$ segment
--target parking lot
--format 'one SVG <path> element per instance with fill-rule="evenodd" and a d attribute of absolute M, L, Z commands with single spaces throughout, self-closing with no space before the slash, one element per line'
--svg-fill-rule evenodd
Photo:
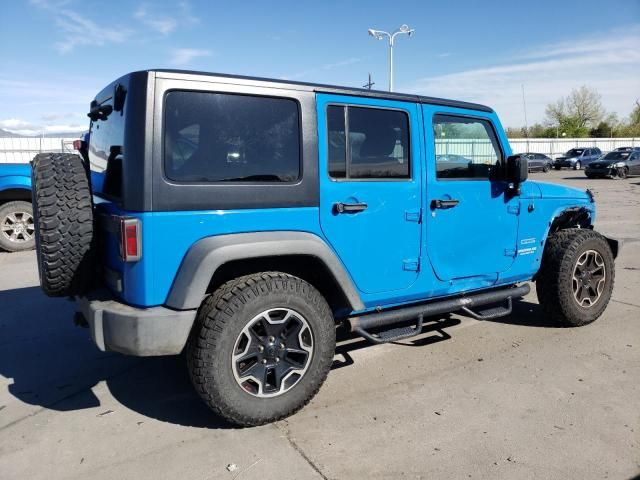
<path fill-rule="evenodd" d="M 286 420 L 259 428 L 236 429 L 211 415 L 190 386 L 183 358 L 136 358 L 98 351 L 90 340 L 88 331 L 72 324 L 73 303 L 45 297 L 39 289 L 34 253 L 0 254 L 0 471 L 1 479 L 114 478 L 248 479 L 463 478 L 631 479 L 640 472 L 640 177 L 618 180 L 587 180 L 581 170 L 531 174 L 531 178 L 593 189 L 599 207 L 596 229 L 625 242 L 617 262 L 614 296 L 602 319 L 579 329 L 557 329 L 541 316 L 534 292 L 514 305 L 514 315 L 490 323 L 455 315 L 435 319 L 424 327 L 423 335 L 406 342 L 376 346 L 344 335 L 339 343 L 333 369 L 321 391 L 305 409 Z"/>

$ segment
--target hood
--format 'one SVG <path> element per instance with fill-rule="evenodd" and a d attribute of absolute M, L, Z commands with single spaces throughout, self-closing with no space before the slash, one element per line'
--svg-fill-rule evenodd
<path fill-rule="evenodd" d="M 598 160 L 587 165 L 587 168 L 591 167 L 592 168 L 598 168 L 607 167 L 613 165 L 617 163 L 625 163 L 625 161 L 623 160 Z"/>
<path fill-rule="evenodd" d="M 561 199 L 574 199 L 591 201 L 591 198 L 587 192 L 579 189 L 556 184 L 541 182 L 535 182 L 540 190 L 542 199 L 548 199 L 552 198 Z"/>
<path fill-rule="evenodd" d="M 9 176 L 22 176 L 31 177 L 31 168 L 30 164 L 0 164 L 0 177 Z"/>

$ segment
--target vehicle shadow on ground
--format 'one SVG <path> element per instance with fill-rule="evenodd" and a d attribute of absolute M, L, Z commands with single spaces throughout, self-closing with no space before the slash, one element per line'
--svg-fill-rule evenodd
<path fill-rule="evenodd" d="M 24 403 L 56 411 L 73 411 L 93 408 L 98 416 L 111 414 L 110 410 L 128 409 L 141 415 L 130 417 L 136 423 L 148 418 L 170 423 L 198 428 L 223 429 L 235 428 L 211 412 L 197 394 L 191 385 L 183 356 L 148 358 L 136 358 L 113 353 L 100 352 L 91 341 L 88 329 L 77 328 L 72 322 L 73 304 L 64 299 L 46 298 L 37 287 L 0 291 L 0 306 L 3 314 L 0 318 L 0 374 L 13 382 L 8 385 L 9 393 Z M 427 319 L 420 335 L 397 343 L 400 347 L 424 347 L 452 338 L 446 329 L 460 324 L 462 320 L 445 316 Z M 348 367 L 354 364 L 353 352 L 371 346 L 369 342 L 340 328 L 333 369 Z M 514 302 L 514 314 L 498 321 L 520 325 L 552 326 L 542 318 L 538 305 L 526 302 Z M 103 406 L 92 389 L 103 382 L 120 405 Z"/>

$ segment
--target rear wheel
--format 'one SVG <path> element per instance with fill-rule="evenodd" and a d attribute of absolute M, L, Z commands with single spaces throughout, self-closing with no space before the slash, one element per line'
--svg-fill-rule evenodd
<path fill-rule="evenodd" d="M 318 291 L 302 279 L 278 272 L 265 272 L 238 278 L 226 283 L 202 303 L 187 349 L 187 358 L 191 379 L 197 391 L 212 410 L 233 423 L 244 426 L 252 426 L 272 422 L 291 415 L 304 406 L 316 394 L 329 372 L 335 349 L 335 324 L 329 306 Z"/>
<path fill-rule="evenodd" d="M 545 315 L 565 326 L 582 326 L 595 321 L 604 311 L 611 297 L 614 283 L 614 257 L 606 239 L 595 231 L 583 229 L 565 229 L 550 236 L 545 247 L 541 267 L 536 280 L 537 295 Z"/>
<path fill-rule="evenodd" d="M 0 205 L 0 248 L 10 252 L 29 250 L 33 248 L 35 244 L 35 229 L 33 215 L 32 206 L 29 202 L 21 201 L 14 201 Z"/>

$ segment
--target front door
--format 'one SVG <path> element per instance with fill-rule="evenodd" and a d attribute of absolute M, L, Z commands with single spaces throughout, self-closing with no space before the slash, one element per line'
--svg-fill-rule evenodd
<path fill-rule="evenodd" d="M 496 179 L 501 177 L 497 169 L 503 168 L 508 152 L 502 145 L 496 132 L 497 117 L 493 114 L 427 105 L 423 105 L 426 147 L 427 190 L 425 212 L 427 252 L 437 276 L 444 281 L 473 277 L 497 278 L 498 274 L 509 269 L 515 259 L 520 202 L 518 197 L 507 193 L 507 182 Z"/>
<path fill-rule="evenodd" d="M 365 293 L 378 293 L 408 288 L 416 279 L 420 268 L 421 162 L 419 109 L 414 103 L 323 94 L 317 94 L 320 171 L 320 218 L 322 231 L 347 268 L 359 290 Z"/>

